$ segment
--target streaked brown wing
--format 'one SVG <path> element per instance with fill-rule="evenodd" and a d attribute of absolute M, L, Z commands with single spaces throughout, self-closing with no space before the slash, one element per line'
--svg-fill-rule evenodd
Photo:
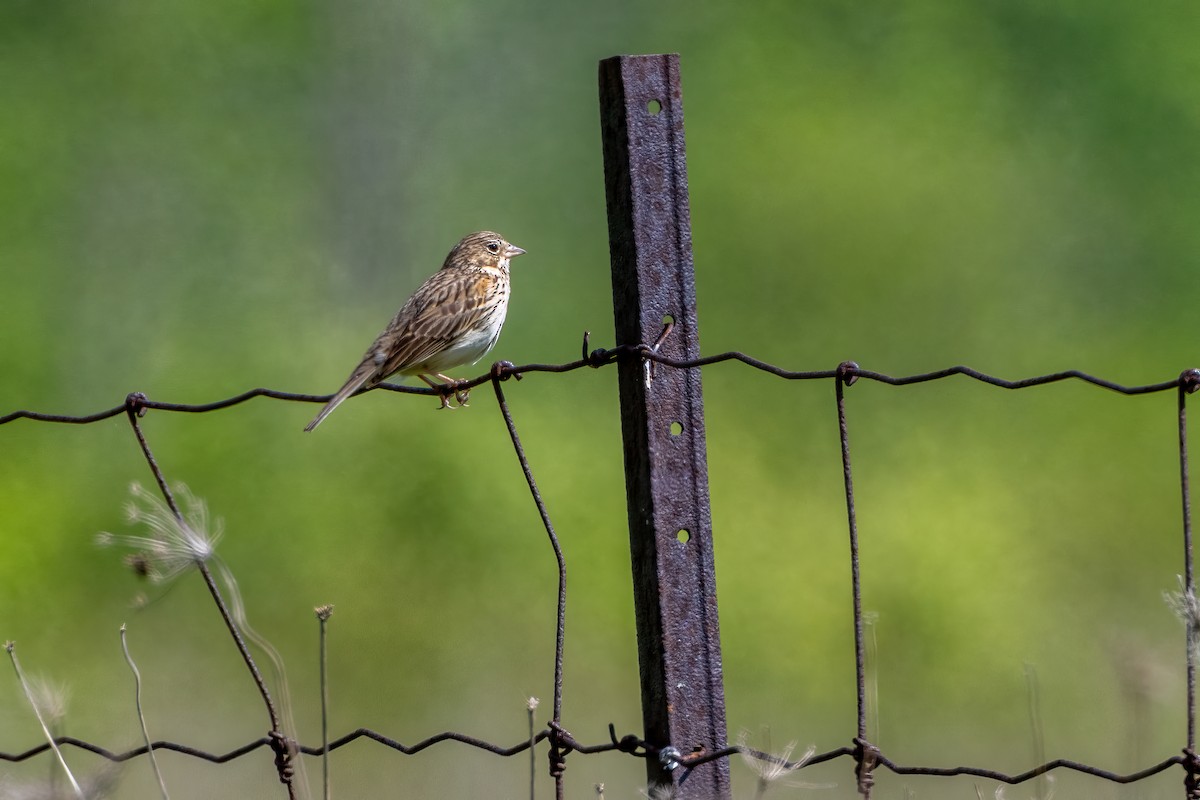
<path fill-rule="evenodd" d="M 445 349 L 466 332 L 479 325 L 494 297 L 494 288 L 499 278 L 487 272 L 471 272 L 449 269 L 437 272 L 425 282 L 398 313 L 387 331 L 382 335 L 373 351 L 383 350 L 388 356 L 380 373 L 380 380 L 420 364 Z"/>

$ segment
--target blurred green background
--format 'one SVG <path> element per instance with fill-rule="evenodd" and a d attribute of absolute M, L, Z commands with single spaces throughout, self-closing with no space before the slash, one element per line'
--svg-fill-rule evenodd
<path fill-rule="evenodd" d="M 632 3 L 209 0 L 202 3 L 6 1 L 0 8 L 0 410 L 93 413 L 139 390 L 158 400 L 203 403 L 256 387 L 331 393 L 397 307 L 466 231 L 493 227 L 530 252 L 516 262 L 510 319 L 493 357 L 528 363 L 575 359 L 585 328 L 597 347 L 612 343 L 612 316 L 596 85 L 596 61 L 618 53 L 681 52 L 702 344 L 706 354 L 736 348 L 795 369 L 830 369 L 844 358 L 895 375 L 965 363 L 1010 379 L 1076 367 L 1126 384 L 1167 381 L 1198 362 L 1194 335 L 1200 253 L 1200 8 L 1189 2 L 894 2 Z M 1160 599 L 1182 569 L 1173 392 L 1131 399 L 1073 383 L 1014 393 L 957 379 L 901 389 L 863 382 L 848 391 L 867 610 L 875 611 L 872 731 L 887 755 L 902 763 L 1022 769 L 1061 756 L 1129 772 L 1179 752 L 1184 743 L 1182 629 Z M 539 727 L 550 714 L 555 564 L 488 389 L 466 410 L 440 413 L 430 398 L 376 392 L 346 404 L 313 436 L 300 433 L 316 407 L 260 400 L 208 416 L 150 413 L 143 424 L 164 471 L 205 499 L 227 529 L 218 551 L 239 578 L 252 622 L 285 656 L 302 740 L 319 741 L 315 604 L 337 605 L 330 629 L 333 732 L 369 726 L 408 743 L 449 728 L 510 745 L 526 736 L 525 697 L 540 697 Z M 150 735 L 223 752 L 263 734 L 267 719 L 198 577 L 189 573 L 144 611 L 129 606 L 140 587 L 114 551 L 94 548 L 95 532 L 135 533 L 121 518 L 130 482 L 151 480 L 125 420 L 80 427 L 15 422 L 0 429 L 0 639 L 15 639 L 26 671 L 70 685 L 65 732 L 120 750 L 140 741 L 117 631 L 123 621 L 143 674 Z M 855 734 L 847 538 L 831 385 L 785 382 L 727 363 L 703 372 L 730 735 L 746 729 L 753 745 L 839 747 Z M 641 730 L 614 369 L 528 378 L 505 389 L 569 561 L 565 725 L 583 742 Z M 524 797 L 529 764 L 446 743 L 409 758 L 363 740 L 333 755 L 334 797 Z M 219 768 L 166 752 L 161 758 L 172 797 L 282 797 L 265 751 Z M 637 798 L 643 765 L 623 756 L 570 758 L 570 797 Z M 880 771 L 879 797 L 991 797 L 990 781 L 902 779 Z M 0 751 L 21 751 L 41 740 L 13 679 L 0 684 Z M 1179 797 L 1180 769 L 1128 790 L 1060 774 L 1057 797 Z M 852 763 L 843 760 L 803 773 L 817 797 L 854 797 Z M 0 769 L 8 793 L 53 771 L 46 756 Z M 147 762 L 123 767 L 118 797 L 156 797 Z M 1035 752 L 1026 670 L 1036 673 L 1044 752 Z M 68 749 L 75 770 L 90 775 L 104 762 Z M 737 796 L 753 796 L 753 775 L 734 765 Z"/>

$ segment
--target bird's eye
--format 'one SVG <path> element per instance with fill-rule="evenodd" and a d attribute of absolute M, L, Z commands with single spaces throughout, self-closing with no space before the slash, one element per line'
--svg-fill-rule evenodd
<path fill-rule="evenodd" d="M 492 240 L 487 243 L 486 247 L 489 252 L 495 254 L 499 252 L 500 246 L 498 242 L 494 240 Z"/>

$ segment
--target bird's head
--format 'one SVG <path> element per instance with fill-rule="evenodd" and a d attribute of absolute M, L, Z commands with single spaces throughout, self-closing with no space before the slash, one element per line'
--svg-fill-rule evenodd
<path fill-rule="evenodd" d="M 464 267 L 502 269 L 507 271 L 511 258 L 523 254 L 525 250 L 510 243 L 497 233 L 489 231 L 479 231 L 466 236 L 450 251 L 442 269 L 450 267 Z"/>

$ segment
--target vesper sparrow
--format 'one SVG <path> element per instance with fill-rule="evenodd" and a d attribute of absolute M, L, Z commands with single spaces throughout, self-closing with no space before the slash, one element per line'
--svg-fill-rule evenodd
<path fill-rule="evenodd" d="M 441 269 L 426 280 L 407 301 L 366 352 L 362 360 L 342 387 L 304 430 L 312 431 L 342 402 L 359 390 L 372 388 L 393 375 L 416 375 L 434 389 L 441 387 L 431 376 L 454 383 L 444 372 L 461 365 L 475 363 L 491 350 L 499 337 L 505 318 L 510 294 L 509 259 L 526 252 L 493 232 L 482 231 L 467 235 L 450 251 Z M 441 407 L 449 407 L 448 398 L 443 394 Z M 458 393 L 460 404 L 465 398 L 465 393 Z"/>

